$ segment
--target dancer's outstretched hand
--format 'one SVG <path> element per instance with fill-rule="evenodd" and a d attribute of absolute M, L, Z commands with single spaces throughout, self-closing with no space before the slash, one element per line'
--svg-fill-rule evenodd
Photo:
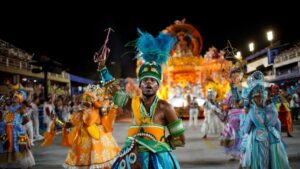
<path fill-rule="evenodd" d="M 98 70 L 100 70 L 106 66 L 105 63 L 106 63 L 106 59 L 101 59 L 100 61 L 99 59 L 98 66 Z"/>

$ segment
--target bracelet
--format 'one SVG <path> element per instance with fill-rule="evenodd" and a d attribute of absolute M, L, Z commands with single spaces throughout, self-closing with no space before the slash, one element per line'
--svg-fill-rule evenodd
<path fill-rule="evenodd" d="M 169 133 L 173 136 L 178 136 L 184 133 L 185 129 L 183 125 L 183 123 L 181 119 L 177 119 L 177 120 L 167 125 L 167 127 L 169 131 Z"/>
<path fill-rule="evenodd" d="M 114 80 L 113 76 L 110 74 L 107 68 L 108 67 L 105 67 L 100 70 L 98 70 L 99 75 L 101 76 L 101 80 L 104 85 Z"/>

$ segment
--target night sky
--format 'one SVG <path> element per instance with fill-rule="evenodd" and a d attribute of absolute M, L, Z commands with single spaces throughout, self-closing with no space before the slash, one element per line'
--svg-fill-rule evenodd
<path fill-rule="evenodd" d="M 134 56 L 130 52 L 133 48 L 124 48 L 125 44 L 137 38 L 137 28 L 150 33 L 157 35 L 159 31 L 174 23 L 175 20 L 181 20 L 186 17 L 186 22 L 195 26 L 199 31 L 203 38 L 204 45 L 203 56 L 209 47 L 214 46 L 220 49 L 225 48 L 228 39 L 234 47 L 242 51 L 243 56 L 249 55 L 248 48 L 248 43 L 254 41 L 257 50 L 265 47 L 269 44 L 265 35 L 267 30 L 273 30 L 275 34 L 275 41 L 290 42 L 300 40 L 300 35 L 299 12 L 293 8 L 293 4 L 289 4 L 282 6 L 279 4 L 276 8 L 268 9 L 265 7 L 257 8 L 254 5 L 253 10 L 233 7 L 220 9 L 208 6 L 199 7 L 199 9 L 181 10 L 179 7 L 171 8 L 167 11 L 157 12 L 160 10 L 150 13 L 142 10 L 131 12 L 120 11 L 121 15 L 111 11 L 107 13 L 101 12 L 101 8 L 80 7 L 80 5 L 74 8 L 58 7 L 51 7 L 47 9 L 45 7 L 35 8 L 11 8 L 11 6 L 2 10 L 0 30 L 0 38 L 30 53 L 35 53 L 35 56 L 45 55 L 64 64 L 69 69 L 71 73 L 94 79 L 97 77 L 96 72 L 96 65 L 93 61 L 93 55 L 100 47 L 104 41 L 106 34 L 103 30 L 111 26 L 115 31 L 111 36 L 109 43 L 111 50 L 111 55 L 109 56 L 108 67 L 114 70 L 114 75 L 122 77 L 135 76 L 135 63 L 132 59 Z M 282 7 L 287 7 L 291 5 L 290 11 L 283 11 L 279 9 Z M 72 64 L 70 60 L 75 60 L 77 64 Z M 14 11 L 14 15 L 10 14 Z"/>

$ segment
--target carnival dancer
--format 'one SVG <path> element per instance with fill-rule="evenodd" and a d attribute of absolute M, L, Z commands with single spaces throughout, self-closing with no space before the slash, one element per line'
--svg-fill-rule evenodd
<path fill-rule="evenodd" d="M 64 123 L 55 118 L 55 124 L 59 125 L 63 127 L 62 135 L 63 141 L 62 140 L 63 145 L 69 147 L 69 151 L 63 167 L 69 169 L 79 169 L 83 168 L 92 169 L 110 169 L 120 151 L 120 150 L 115 140 L 112 135 L 112 128 L 117 110 L 117 107 L 110 102 L 111 98 L 105 88 L 100 88 L 100 86 L 89 85 L 81 98 L 81 104 L 78 110 L 72 113 L 70 121 Z M 54 125 L 52 125 L 50 131 L 44 136 L 50 136 L 47 138 L 45 137 L 45 141 L 42 145 L 50 145 L 56 133 Z M 106 45 L 110 31 L 109 29 L 106 42 L 101 50 L 108 51 Z M 66 129 L 73 127 L 70 132 Z"/>
<path fill-rule="evenodd" d="M 192 92 L 194 95 L 195 96 L 199 99 L 203 99 L 202 88 L 199 81 L 197 81 L 195 85 L 194 84 Z"/>
<path fill-rule="evenodd" d="M 50 131 L 51 121 L 52 116 L 55 114 L 54 107 L 54 96 L 48 96 L 48 97 L 44 103 L 43 108 L 43 122 L 46 126 L 46 130 L 47 132 Z"/>
<path fill-rule="evenodd" d="M 5 112 L 3 116 L 3 121 L 0 122 L 0 139 L 1 137 L 0 146 L 0 168 L 30 168 L 35 165 L 35 161 L 33 156 L 30 150 L 30 141 L 21 123 L 25 123 L 25 119 L 22 119 L 22 115 L 26 113 L 26 105 L 23 104 L 27 97 L 27 94 L 21 90 L 17 90 L 12 99 L 12 105 L 8 107 L 8 111 Z"/>
<path fill-rule="evenodd" d="M 280 90 L 278 85 L 274 85 L 271 89 L 271 100 L 274 104 L 275 105 L 278 112 L 279 119 L 281 123 L 281 130 L 282 132 L 286 132 L 288 137 L 292 137 L 291 133 L 293 130 L 293 124 L 291 115 L 288 101 L 286 99 L 283 95 L 283 94 Z"/>
<path fill-rule="evenodd" d="M 170 104 L 176 107 L 183 107 L 188 105 L 187 99 L 185 99 L 184 92 L 183 88 L 182 87 L 181 83 L 178 83 L 176 88 L 175 89 L 175 93 L 173 97 L 169 99 L 169 103 L 172 103 Z"/>
<path fill-rule="evenodd" d="M 78 111 L 72 113 L 70 122 L 61 122 L 58 117 L 54 117 L 52 121 L 51 120 L 50 131 L 44 133 L 45 139 L 41 146 L 48 146 L 52 143 L 56 135 L 56 125 L 62 127 L 62 144 L 70 149 L 69 151 L 63 167 L 69 169 L 79 169 L 83 168 L 92 169 L 96 168 L 103 169 L 110 169 L 120 150 L 115 140 L 112 135 L 112 125 L 117 111 L 116 107 L 110 104 L 109 100 L 105 96 L 104 91 L 98 86 L 93 88 L 90 84 L 81 98 L 81 105 Z M 68 129 L 72 127 L 70 133 Z"/>
<path fill-rule="evenodd" d="M 242 151 L 242 168 L 259 169 L 290 169 L 288 158 L 282 139 L 280 131 L 281 130 L 280 123 L 278 117 L 278 113 L 274 104 L 272 103 L 267 105 L 266 102 L 268 93 L 267 93 L 264 82 L 264 77 L 262 72 L 256 71 L 248 79 L 248 87 L 244 89 L 243 93 L 247 96 L 248 101 L 248 105 L 249 111 L 243 129 L 247 137 L 244 137 L 241 149 Z"/>
<path fill-rule="evenodd" d="M 125 168 L 132 169 L 147 169 L 158 168 L 179 169 L 180 167 L 178 162 L 172 151 L 175 147 L 184 145 L 184 130 L 182 120 L 178 119 L 175 111 L 169 103 L 157 97 L 157 92 L 162 79 L 162 69 L 161 65 L 167 61 L 170 50 L 173 46 L 174 40 L 169 34 L 161 34 L 157 37 L 154 37 L 150 34 L 139 31 L 140 36 L 137 42 L 137 48 L 141 55 L 144 61 L 138 72 L 138 76 L 139 86 L 142 91 L 142 96 L 130 97 L 125 93 L 121 91 L 119 86 L 113 82 L 109 83 L 113 79 L 105 66 L 105 58 L 99 65 L 100 75 L 104 81 L 109 82 L 108 86 L 113 96 L 114 103 L 123 108 L 132 111 L 134 117 L 133 124 L 128 131 L 128 137 L 125 142 L 125 146 L 118 157 L 112 168 L 115 169 Z M 168 128 L 170 134 L 167 138 L 165 134 L 165 127 Z"/>
<path fill-rule="evenodd" d="M 39 122 L 39 113 L 38 106 L 40 101 L 38 95 L 34 94 L 36 95 L 33 95 L 33 99 L 31 103 L 30 104 L 32 111 L 32 116 L 33 126 L 34 140 L 39 140 L 43 139 L 43 135 L 42 137 L 39 132 L 40 127 Z"/>
<path fill-rule="evenodd" d="M 298 115 L 300 111 L 300 95 L 299 97 L 300 91 L 300 86 L 296 86 L 294 90 L 293 88 L 293 92 L 291 94 L 290 106 L 292 114 L 292 120 L 298 120 Z"/>
<path fill-rule="evenodd" d="M 229 79 L 230 77 L 230 91 L 227 96 L 227 97 L 223 102 L 223 108 L 224 108 L 222 120 L 226 122 L 223 132 L 221 134 L 221 145 L 224 146 L 224 150 L 226 154 L 230 156 L 232 158 L 229 160 L 239 159 L 240 157 L 240 152 L 241 138 L 242 136 L 240 130 L 240 121 L 241 115 L 245 114 L 244 113 L 243 106 L 243 100 L 241 95 L 242 93 L 241 81 L 243 77 L 243 72 L 241 68 L 239 67 L 234 67 L 230 72 Z"/>
<path fill-rule="evenodd" d="M 116 112 L 116 108 L 106 103 L 110 101 L 102 99 L 102 101 L 99 100 L 96 94 L 90 91 L 86 91 L 82 97 L 82 110 L 73 113 L 69 123 L 64 126 L 62 134 L 63 138 L 63 144 L 68 147 L 69 147 L 69 151 L 63 167 L 68 169 L 85 168 L 93 169 L 95 168 L 106 169 L 110 169 L 117 156 L 120 150 L 115 140 L 112 135 L 112 126 L 113 122 Z M 69 133 L 66 129 L 72 126 L 73 127 Z"/>
<path fill-rule="evenodd" d="M 198 123 L 199 107 L 198 102 L 197 104 L 196 98 L 194 95 L 193 97 L 189 104 L 189 126 L 190 126 L 194 125 L 192 126 L 196 127 Z"/>
<path fill-rule="evenodd" d="M 205 118 L 203 124 L 201 128 L 201 132 L 203 135 L 202 139 L 203 138 L 207 138 L 207 135 L 210 134 L 220 134 L 223 129 L 223 124 L 220 119 L 219 116 L 220 113 L 221 115 L 221 110 L 217 107 L 216 98 L 216 93 L 212 88 L 208 89 L 206 96 L 207 98 L 204 103 L 203 108 L 204 108 Z"/>
<path fill-rule="evenodd" d="M 31 106 L 26 104 L 29 104 L 30 100 L 29 98 L 29 102 L 23 103 L 27 105 L 26 108 L 25 112 L 22 116 L 23 120 L 22 124 L 24 129 L 28 136 L 32 147 L 33 145 L 34 147 L 34 141 L 33 137 L 34 135 L 33 130 L 33 126 L 32 117 L 31 119 L 33 111 Z"/>

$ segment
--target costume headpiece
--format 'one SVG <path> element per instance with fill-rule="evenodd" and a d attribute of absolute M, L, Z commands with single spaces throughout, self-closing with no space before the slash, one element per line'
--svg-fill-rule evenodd
<path fill-rule="evenodd" d="M 82 96 L 82 102 L 91 103 L 89 104 L 93 103 L 98 100 L 97 96 L 93 93 L 89 91 L 86 91 Z"/>
<path fill-rule="evenodd" d="M 141 66 L 138 73 L 138 76 L 139 84 L 144 78 L 149 77 L 156 79 L 159 85 L 162 79 L 162 69 L 161 65 L 167 62 L 169 55 L 175 41 L 175 38 L 172 38 L 169 34 L 165 34 L 161 33 L 156 37 L 153 37 L 151 34 L 143 32 L 142 31 L 138 29 L 138 32 L 140 36 L 137 41 L 136 47 L 140 54 L 137 56 L 142 58 L 144 62 Z"/>
<path fill-rule="evenodd" d="M 271 93 L 275 93 L 276 92 L 280 89 L 278 85 L 272 85 L 271 89 Z"/>
<path fill-rule="evenodd" d="M 15 95 L 18 99 L 19 103 L 21 103 L 27 99 L 27 95 L 26 92 L 22 91 L 24 90 L 19 90 L 17 91 L 16 91 Z"/>
<path fill-rule="evenodd" d="M 84 91 L 87 92 L 87 91 L 92 93 L 99 97 L 102 97 L 104 93 L 104 90 L 99 86 L 101 85 L 95 85 L 89 84 L 88 86 L 84 87 Z M 101 100 L 100 98 L 99 100 Z"/>
<path fill-rule="evenodd" d="M 92 85 L 90 84 L 84 88 L 84 92 L 85 91 L 82 97 L 82 101 L 85 102 L 92 103 L 96 101 L 103 101 L 105 96 L 105 93 L 103 89 L 98 85 Z"/>
<path fill-rule="evenodd" d="M 263 96 L 264 103 L 266 101 L 268 93 L 267 92 L 266 87 L 265 89 L 264 77 L 263 73 L 259 71 L 255 71 L 253 74 L 248 77 L 247 81 L 248 87 L 244 89 L 242 93 L 242 97 L 247 100 L 250 100 L 260 92 L 262 92 Z"/>

